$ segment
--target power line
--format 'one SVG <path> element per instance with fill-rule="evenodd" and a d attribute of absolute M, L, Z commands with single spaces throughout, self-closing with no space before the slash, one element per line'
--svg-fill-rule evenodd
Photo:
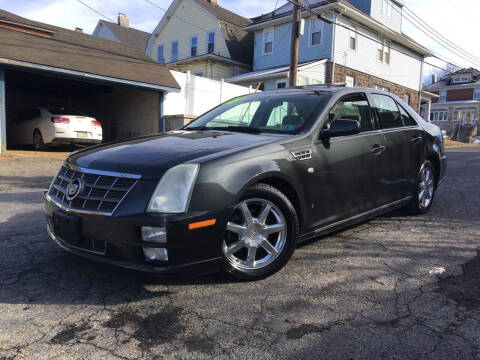
<path fill-rule="evenodd" d="M 114 22 L 114 21 L 105 15 L 95 9 L 82 1 L 83 0 L 77 0 L 77 1 L 85 6 L 94 12 L 110 21 L 110 22 Z"/>
<path fill-rule="evenodd" d="M 336 26 L 342 27 L 357 34 L 371 41 L 381 45 L 385 45 L 377 39 L 373 38 L 347 26 L 339 23 L 334 23 L 334 21 L 314 12 L 310 8 L 301 7 L 308 11 L 318 18 L 328 23 L 338 25 Z M 392 50 L 402 54 L 408 57 L 413 58 L 420 61 L 418 58 L 398 49 L 388 47 Z M 436 65 L 423 60 L 423 63 L 438 69 L 451 73 L 450 71 Z M 447 61 L 443 59 L 436 55 L 432 56 L 444 62 L 450 62 L 452 61 Z M 295 4 L 294 0 L 286 0 L 289 2 Z"/>
<path fill-rule="evenodd" d="M 470 63 L 472 63 L 478 66 L 480 65 L 480 59 L 461 48 L 457 45 L 453 43 L 438 32 L 433 28 L 427 24 L 416 15 L 411 10 L 407 8 L 408 12 L 403 13 L 404 18 L 408 21 L 415 27 L 421 31 L 430 38 L 437 42 L 437 43 L 457 56 Z M 419 28 L 421 27 L 426 30 L 426 31 Z M 408 14 L 411 13 L 412 15 Z"/>

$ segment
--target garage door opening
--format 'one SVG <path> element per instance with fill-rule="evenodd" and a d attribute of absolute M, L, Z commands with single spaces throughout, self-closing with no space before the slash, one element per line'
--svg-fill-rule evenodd
<path fill-rule="evenodd" d="M 103 142 L 129 138 L 159 132 L 160 99 L 159 92 L 142 90 L 124 86 L 114 86 L 93 81 L 91 82 L 42 73 L 26 71 L 8 68 L 5 72 L 6 128 L 8 149 L 19 148 L 32 148 L 35 130 L 28 126 L 21 126 L 39 112 L 54 110 L 58 112 L 65 108 L 82 116 L 94 118 L 101 123 L 103 131 Z"/>

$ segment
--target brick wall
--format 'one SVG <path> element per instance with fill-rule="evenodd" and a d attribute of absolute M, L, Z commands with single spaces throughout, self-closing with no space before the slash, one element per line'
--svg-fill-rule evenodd
<path fill-rule="evenodd" d="M 352 76 L 355 80 L 355 86 L 362 87 L 373 88 L 377 85 L 387 88 L 394 94 L 403 99 L 404 95 L 408 94 L 410 98 L 410 106 L 416 111 L 418 111 L 419 105 L 419 92 L 405 87 L 371 75 L 336 64 L 335 67 L 335 78 L 333 82 L 337 83 L 341 83 L 345 82 L 345 76 Z M 332 63 L 328 61 L 327 68 L 327 84 L 332 82 L 331 76 L 332 72 Z"/>
<path fill-rule="evenodd" d="M 448 90 L 447 93 L 447 101 L 468 100 L 473 100 L 474 90 L 473 88 L 466 88 L 464 89 L 458 89 Z"/>

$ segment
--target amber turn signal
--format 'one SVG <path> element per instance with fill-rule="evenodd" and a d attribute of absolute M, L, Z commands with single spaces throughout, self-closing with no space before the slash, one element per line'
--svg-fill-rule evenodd
<path fill-rule="evenodd" d="M 199 221 L 201 222 L 190 223 L 188 226 L 189 230 L 197 229 L 199 228 L 211 226 L 215 225 L 216 221 L 216 219 L 209 219 L 211 220 Z"/>

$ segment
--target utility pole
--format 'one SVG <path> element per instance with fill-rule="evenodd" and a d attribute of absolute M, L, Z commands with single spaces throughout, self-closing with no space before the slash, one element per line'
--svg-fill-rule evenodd
<path fill-rule="evenodd" d="M 298 0 L 295 2 L 291 2 L 293 5 L 292 22 L 291 45 L 290 63 L 289 80 L 289 86 L 296 86 L 297 82 L 298 59 L 299 47 L 299 31 L 301 18 L 301 14 L 302 0 Z"/>

